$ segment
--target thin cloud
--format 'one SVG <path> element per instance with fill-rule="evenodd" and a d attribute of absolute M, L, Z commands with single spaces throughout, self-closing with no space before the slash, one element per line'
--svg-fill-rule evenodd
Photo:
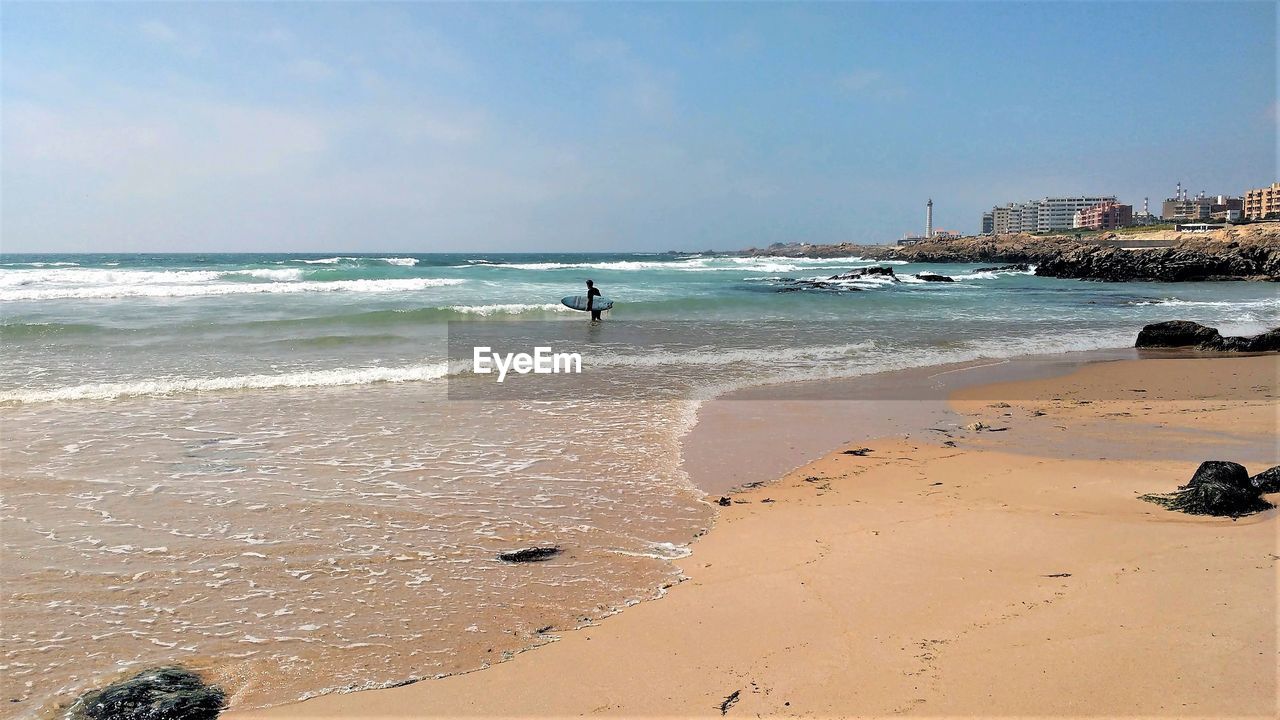
<path fill-rule="evenodd" d="M 843 90 L 850 92 L 861 92 L 872 88 L 881 82 L 884 76 L 880 71 L 865 69 L 859 69 L 844 74 L 837 79 L 837 86 Z"/>
<path fill-rule="evenodd" d="M 177 41 L 179 37 L 177 32 L 171 27 L 160 20 L 152 19 L 140 23 L 139 28 L 140 33 L 146 38 L 153 41 L 165 43 L 173 43 Z"/>
<path fill-rule="evenodd" d="M 843 94 L 887 100 L 898 99 L 906 96 L 906 90 L 898 83 L 892 80 L 881 71 L 868 68 L 860 68 L 845 73 L 836 78 L 835 83 L 838 90 Z"/>
<path fill-rule="evenodd" d="M 333 67 L 323 61 L 312 59 L 298 59 L 289 64 L 286 69 L 289 75 L 302 80 L 313 83 L 319 83 L 329 80 L 337 74 Z"/>

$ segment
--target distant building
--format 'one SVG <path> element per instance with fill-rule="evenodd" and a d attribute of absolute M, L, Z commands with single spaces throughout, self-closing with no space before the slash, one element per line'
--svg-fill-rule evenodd
<path fill-rule="evenodd" d="M 1073 221 L 1073 228 L 1086 228 L 1096 230 L 1108 230 L 1131 225 L 1133 217 L 1133 209 L 1131 205 L 1124 205 L 1109 201 L 1076 212 Z"/>
<path fill-rule="evenodd" d="M 1246 192 L 1243 201 L 1242 213 L 1244 217 L 1255 220 L 1267 218 L 1273 216 L 1280 215 L 1280 183 L 1273 183 L 1268 187 L 1253 189 Z"/>
<path fill-rule="evenodd" d="M 1162 205 L 1162 218 L 1167 221 L 1193 221 L 1208 220 L 1210 213 L 1210 204 L 1201 202 L 1196 199 L 1183 199 L 1171 198 L 1165 200 Z"/>
<path fill-rule="evenodd" d="M 994 211 L 989 212 L 985 212 L 982 214 L 981 225 L 981 235 L 989 235 L 994 233 Z"/>
<path fill-rule="evenodd" d="M 1134 226 L 1146 226 L 1160 224 L 1162 220 L 1149 212 L 1149 198 L 1144 198 L 1143 204 L 1141 212 L 1134 213 L 1130 224 Z"/>
<path fill-rule="evenodd" d="M 936 238 L 950 238 L 961 237 L 960 233 L 940 229 L 935 231 L 933 227 L 933 202 L 930 197 L 926 204 L 926 213 L 924 234 L 920 236 L 915 236 L 908 234 L 904 234 L 903 238 L 899 241 L 899 245 L 910 245 Z"/>
<path fill-rule="evenodd" d="M 1050 232 L 1049 231 L 1072 228 L 1076 212 L 1104 203 L 1117 201 L 1115 196 L 1072 196 L 1070 197 L 1047 197 L 1022 203 L 1011 203 L 1003 207 L 997 206 L 992 209 L 992 232 L 997 234 Z"/>
<path fill-rule="evenodd" d="M 1166 221 L 1178 222 L 1183 221 L 1201 222 L 1212 219 L 1232 220 L 1237 219 L 1244 213 L 1245 199 L 1221 195 L 1208 196 L 1202 191 L 1198 196 L 1190 197 L 1179 181 L 1174 197 L 1166 199 L 1163 203 L 1161 216 Z"/>
<path fill-rule="evenodd" d="M 1010 215 L 1011 217 L 1011 207 L 994 207 L 991 212 L 993 220 L 992 231 L 993 234 L 1006 234 L 1010 232 L 1009 228 L 1011 224 Z"/>

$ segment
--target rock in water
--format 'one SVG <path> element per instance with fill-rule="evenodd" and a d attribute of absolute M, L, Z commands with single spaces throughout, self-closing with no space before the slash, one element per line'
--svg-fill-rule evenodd
<path fill-rule="evenodd" d="M 1260 493 L 1265 494 L 1280 492 L 1280 466 L 1274 466 L 1250 478 L 1250 485 Z"/>
<path fill-rule="evenodd" d="M 1176 347 L 1197 346 L 1210 343 L 1220 338 L 1218 329 L 1181 319 L 1145 325 L 1137 337 L 1135 347 Z"/>
<path fill-rule="evenodd" d="M 537 546 L 499 553 L 497 557 L 504 562 L 517 563 L 538 562 L 543 561 L 560 554 L 563 550 L 558 546 Z"/>
<path fill-rule="evenodd" d="M 181 667 L 162 667 L 144 671 L 133 677 L 82 696 L 73 709 L 71 717 L 86 720 L 211 720 L 217 717 L 224 706 L 225 696 L 221 689 L 204 683 L 197 675 Z"/>
<path fill-rule="evenodd" d="M 916 274 L 917 278 L 926 282 L 955 282 L 953 278 L 944 275 L 925 272 Z"/>
<path fill-rule="evenodd" d="M 874 276 L 885 276 L 895 281 L 898 280 L 892 267 L 876 266 L 859 268 L 846 273 L 830 276 L 827 280 L 854 280 L 865 277 Z"/>

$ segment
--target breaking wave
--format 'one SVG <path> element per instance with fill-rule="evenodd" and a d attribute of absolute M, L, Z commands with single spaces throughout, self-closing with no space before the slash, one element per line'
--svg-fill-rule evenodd
<path fill-rule="evenodd" d="M 19 301 L 61 299 L 172 298 L 254 294 L 283 294 L 331 292 L 376 293 L 408 292 L 461 284 L 467 281 L 460 279 L 435 278 L 362 279 L 354 280 L 262 282 L 212 282 L 231 274 L 208 271 L 187 271 L 176 273 L 136 273 L 148 277 L 144 282 L 124 283 L 40 286 L 0 284 L 0 301 Z M 234 271 L 238 273 L 271 271 Z"/>
<path fill-rule="evenodd" d="M 94 383 L 43 390 L 24 390 L 0 392 L 0 404 L 28 404 L 83 400 L 109 400 L 128 397 L 170 395 L 209 392 L 360 385 L 438 380 L 448 375 L 449 363 L 440 362 L 403 367 L 341 368 L 326 370 L 299 371 L 279 374 L 265 374 L 204 378 L 169 378 L 117 383 Z"/>

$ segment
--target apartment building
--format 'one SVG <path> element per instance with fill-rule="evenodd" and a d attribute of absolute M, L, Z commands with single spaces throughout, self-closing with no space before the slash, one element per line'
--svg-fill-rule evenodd
<path fill-rule="evenodd" d="M 1273 215 L 1280 215 L 1280 183 L 1273 183 L 1268 187 L 1247 190 L 1243 199 L 1242 214 L 1249 219 L 1263 219 Z"/>
<path fill-rule="evenodd" d="M 1047 232 L 1055 230 L 1072 228 L 1077 212 L 1108 202 L 1116 202 L 1115 196 L 1073 196 L 1069 197 L 1047 197 L 1022 203 L 1011 203 L 1003 207 L 998 206 L 991 209 L 992 229 L 995 234 Z"/>
<path fill-rule="evenodd" d="M 1073 227 L 1097 230 L 1108 230 L 1131 225 L 1133 220 L 1133 206 L 1109 201 L 1076 212 L 1073 221 Z"/>

